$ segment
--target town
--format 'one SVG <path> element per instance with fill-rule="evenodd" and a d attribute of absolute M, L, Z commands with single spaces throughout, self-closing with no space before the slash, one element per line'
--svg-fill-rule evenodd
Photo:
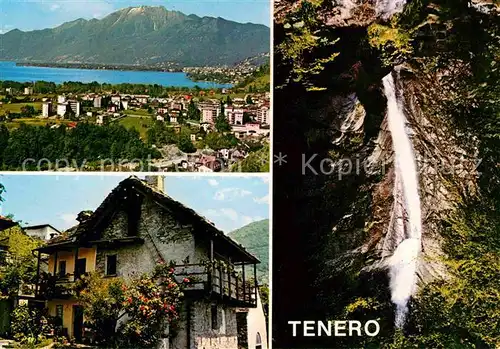
<path fill-rule="evenodd" d="M 27 225 L 0 215 L 0 348 L 158 348 L 235 349 L 240 348 L 267 349 L 268 269 L 262 273 L 258 267 L 261 261 L 254 251 L 258 251 L 263 259 L 268 260 L 268 250 L 249 250 L 242 244 L 249 244 L 249 240 L 242 238 L 245 231 L 254 231 L 253 225 L 247 225 L 227 234 L 199 213 L 168 195 L 164 176 L 147 176 L 144 180 L 132 175 L 117 184 L 97 207 L 75 214 L 74 221 L 64 230 L 59 230 L 51 222 Z M 4 209 L 3 192 L 20 189 L 15 186 L 4 187 L 3 183 L 10 182 L 11 176 L 0 183 L 0 203 Z M 96 176 L 89 176 L 84 180 L 90 192 L 100 183 Z M 41 182 L 48 186 L 59 183 L 55 176 L 42 176 Z M 270 240 L 267 226 L 258 233 L 263 242 Z M 54 188 L 54 197 L 43 200 L 47 206 L 62 192 Z M 186 195 L 199 196 L 186 187 Z"/>
<path fill-rule="evenodd" d="M 167 93 L 150 93 L 138 94 L 118 92 L 112 89 L 93 92 L 40 93 L 40 82 L 35 83 L 11 84 L 17 86 L 0 89 L 0 127 L 3 123 L 11 132 L 23 124 L 37 126 L 49 126 L 52 130 L 65 126 L 69 131 L 82 123 L 106 127 L 113 124 L 121 125 L 130 130 L 135 129 L 144 143 L 149 144 L 158 155 L 152 159 L 151 164 L 156 171 L 216 172 L 225 171 L 238 171 L 238 165 L 256 151 L 268 147 L 271 127 L 270 92 L 256 92 L 240 91 L 236 93 L 230 89 L 205 90 L 197 89 L 171 91 Z M 263 154 L 257 161 L 267 162 L 268 154 Z M 9 82 L 4 82 L 2 86 L 8 86 Z"/>

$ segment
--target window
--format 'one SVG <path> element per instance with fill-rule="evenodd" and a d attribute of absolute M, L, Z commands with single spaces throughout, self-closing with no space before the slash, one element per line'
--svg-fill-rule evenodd
<path fill-rule="evenodd" d="M 76 260 L 75 271 L 75 276 L 77 279 L 81 278 L 82 275 L 85 274 L 86 270 L 86 258 L 81 258 L 83 259 L 78 259 Z"/>
<path fill-rule="evenodd" d="M 218 329 L 218 312 L 217 305 L 212 305 L 211 308 L 211 323 L 213 331 Z"/>
<path fill-rule="evenodd" d="M 256 339 L 256 349 L 261 349 L 263 348 L 262 344 L 262 340 L 261 336 L 259 332 L 257 332 Z"/>
<path fill-rule="evenodd" d="M 117 256 L 115 255 L 108 255 L 106 259 L 106 275 L 116 275 L 117 273 Z"/>
<path fill-rule="evenodd" d="M 56 305 L 55 324 L 57 334 L 60 334 L 62 330 L 63 326 L 63 305 Z"/>
<path fill-rule="evenodd" d="M 59 269 L 58 267 L 59 272 L 59 276 L 61 277 L 65 277 L 67 273 L 66 270 L 66 261 L 59 261 Z"/>

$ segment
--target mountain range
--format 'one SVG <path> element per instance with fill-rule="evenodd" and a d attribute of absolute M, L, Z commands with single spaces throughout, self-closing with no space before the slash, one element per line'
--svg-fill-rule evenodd
<path fill-rule="evenodd" d="M 257 265 L 257 273 L 260 283 L 268 284 L 269 282 L 269 219 L 251 223 L 228 234 L 229 238 L 230 237 L 242 245 L 251 253 L 257 257 L 262 262 Z"/>
<path fill-rule="evenodd" d="M 185 66 L 202 66 L 231 65 L 250 57 L 269 52 L 270 46 L 270 29 L 264 25 L 248 23 L 239 23 L 221 18 L 186 15 L 177 11 L 170 11 L 161 6 L 143 6 L 125 8 L 111 14 L 102 19 L 79 19 L 65 23 L 55 28 L 25 32 L 15 29 L 0 35 L 0 60 L 8 60 L 20 62 L 45 62 L 123 64 L 140 64 L 144 65 L 170 62 Z"/>

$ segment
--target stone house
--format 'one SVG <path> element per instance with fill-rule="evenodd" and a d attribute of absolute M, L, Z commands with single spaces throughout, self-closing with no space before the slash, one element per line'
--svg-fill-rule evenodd
<path fill-rule="evenodd" d="M 63 332 L 78 341 L 83 338 L 84 311 L 63 287 L 76 281 L 82 274 L 94 271 L 102 273 L 103 277 L 120 277 L 126 280 L 153 270 L 158 261 L 176 262 L 175 275 L 181 280 L 188 276 L 194 280 L 185 291 L 185 313 L 182 317 L 180 330 L 175 337 L 163 340 L 163 348 L 216 349 L 238 349 L 237 311 L 242 308 L 249 309 L 257 307 L 256 266 L 259 260 L 201 216 L 194 211 L 164 194 L 162 177 L 149 177 L 148 182 L 132 176 L 119 184 L 94 212 L 84 212 L 78 216 L 79 225 L 71 229 L 65 237 L 60 237 L 35 250 L 39 261 L 48 260 L 49 278 L 39 274 L 36 290 L 36 297 L 45 301 L 51 315 L 61 319 Z M 205 266 L 214 264 L 218 267 L 211 269 Z"/>
<path fill-rule="evenodd" d="M 61 234 L 61 232 L 49 224 L 41 224 L 43 225 L 29 226 L 23 228 L 23 229 L 25 233 L 29 236 L 48 241 L 57 236 Z"/>

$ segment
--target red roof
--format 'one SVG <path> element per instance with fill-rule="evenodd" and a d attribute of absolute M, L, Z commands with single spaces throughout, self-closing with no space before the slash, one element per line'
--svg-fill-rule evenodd
<path fill-rule="evenodd" d="M 76 128 L 77 124 L 76 122 L 70 122 L 69 124 L 68 122 L 68 127 L 72 128 Z"/>

